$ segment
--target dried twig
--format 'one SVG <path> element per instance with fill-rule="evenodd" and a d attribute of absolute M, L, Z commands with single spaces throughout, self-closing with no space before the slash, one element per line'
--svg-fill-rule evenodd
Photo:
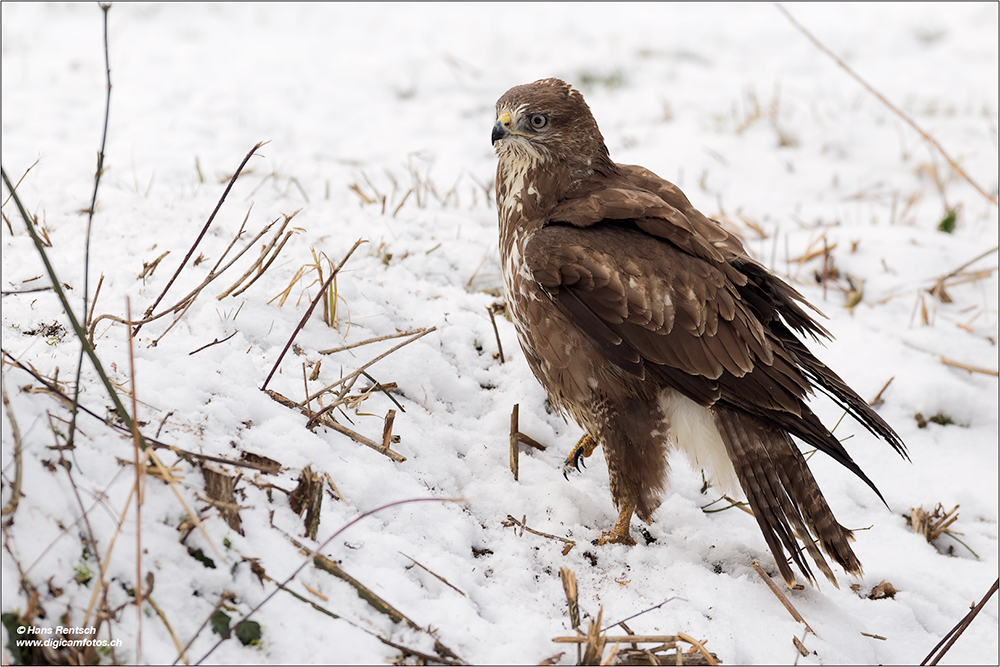
<path fill-rule="evenodd" d="M 625 628 L 624 623 L 649 612 L 660 608 L 666 604 L 674 600 L 682 600 L 687 601 L 687 600 L 678 596 L 673 596 L 658 604 L 643 610 L 621 620 L 607 626 L 602 630 L 606 632 L 617 625 L 621 625 Z"/>
<path fill-rule="evenodd" d="M 560 567 L 560 575 L 567 601 L 571 627 L 579 633 L 580 616 L 577 584 L 575 574 L 568 567 Z M 577 664 L 581 664 L 581 648 L 579 644 L 577 646 Z"/>
<path fill-rule="evenodd" d="M 991 254 L 996 253 L 999 247 L 995 245 L 993 248 L 980 254 L 948 273 L 933 279 L 934 283 L 929 287 L 921 287 L 916 290 L 919 294 L 925 291 L 933 295 L 940 300 L 950 302 L 944 288 L 972 281 L 983 279 L 996 271 L 996 266 L 969 274 L 962 275 L 963 271 L 976 262 Z M 914 288 L 906 287 L 891 291 L 875 303 L 882 304 L 900 296 L 911 293 Z M 954 281 L 950 280 L 961 275 L 960 279 Z"/>
<path fill-rule="evenodd" d="M 954 270 L 938 279 L 938 283 L 943 283 L 948 279 L 954 277 L 979 260 L 987 256 L 1000 250 L 1000 246 L 994 246 L 993 248 L 978 255 L 974 258 L 966 262 Z"/>
<path fill-rule="evenodd" d="M 16 295 L 34 293 L 46 291 L 52 291 L 55 289 L 50 286 L 41 287 L 24 290 L 14 290 L 2 291 L 2 296 Z"/>
<path fill-rule="evenodd" d="M 142 653 L 142 622 L 143 618 L 142 607 L 143 596 L 142 583 L 142 549 L 141 545 L 142 525 L 142 509 L 144 494 L 144 467 L 140 465 L 140 458 L 144 448 L 138 426 L 137 392 L 135 378 L 134 347 L 134 341 L 131 324 L 126 328 L 132 405 L 132 422 L 131 426 L 133 445 L 135 476 L 136 517 L 135 521 L 136 539 L 136 566 L 135 599 L 137 618 L 136 653 L 136 663 L 140 661 Z M 131 310 L 130 299 L 126 297 L 126 316 L 131 322 Z"/>
<path fill-rule="evenodd" d="M 232 334 L 221 340 L 215 337 L 214 341 L 199 348 L 189 353 L 189 356 L 193 355 L 208 348 L 209 347 L 226 342 L 235 336 L 239 332 L 235 330 Z"/>
<path fill-rule="evenodd" d="M 405 462 L 406 457 L 352 430 L 333 421 L 320 412 L 312 415 L 307 425 L 317 424 L 335 430 L 372 449 L 390 458 L 397 463 Z M 298 409 L 307 416 L 311 416 L 308 408 L 303 408 L 290 399 L 272 390 L 264 390 L 270 397 L 279 403 L 291 409 Z"/>
<path fill-rule="evenodd" d="M 364 401 L 368 399 L 371 395 L 380 389 L 380 385 L 376 383 L 364 390 L 361 394 L 355 395 L 343 395 L 344 391 L 340 396 L 333 404 L 326 407 L 324 414 L 329 411 L 334 407 L 345 404 L 350 408 L 355 409 Z M 306 393 L 308 394 L 308 389 Z"/>
<path fill-rule="evenodd" d="M 520 442 L 533 448 L 540 451 L 545 451 L 547 448 L 547 446 L 540 443 L 530 437 L 522 432 L 518 431 L 517 437 Z"/>
<path fill-rule="evenodd" d="M 380 392 L 387 396 L 401 411 L 405 412 L 404 408 L 389 392 L 397 388 L 396 383 L 389 383 L 385 385 L 372 380 L 374 384 L 363 390 L 361 394 L 346 394 L 353 385 L 344 389 L 332 403 L 326 406 L 318 413 L 313 413 L 310 407 L 311 399 L 307 399 L 304 413 L 311 417 L 306 426 L 310 428 L 322 419 L 335 408 L 344 405 L 351 409 L 357 409 L 360 404 L 376 392 Z M 392 442 L 400 442 L 399 436 L 394 436 L 390 434 Z M 301 404 L 290 405 L 286 407 L 300 408 Z M 373 379 L 366 373 L 362 373 L 366 378 Z M 385 428 L 383 428 L 383 438 L 385 435 Z"/>
<path fill-rule="evenodd" d="M 958 368 L 973 373 L 977 373 L 996 377 L 1000 376 L 997 370 L 969 365 L 949 358 L 932 351 L 921 348 L 906 341 L 903 341 L 905 345 L 919 351 L 938 357 L 941 363 L 945 365 Z"/>
<path fill-rule="evenodd" d="M 402 404 L 389 392 L 397 388 L 397 384 L 393 382 L 383 384 L 377 381 L 370 375 L 366 372 L 361 373 L 373 383 L 371 387 L 365 390 L 366 394 L 371 391 L 378 391 L 388 398 L 401 412 L 405 413 L 406 411 Z M 399 438 L 397 436 L 393 438 L 393 442 L 398 442 Z"/>
<path fill-rule="evenodd" d="M 956 162 L 933 137 L 926 132 L 904 113 L 894 105 L 850 68 L 847 64 L 822 43 L 797 21 L 790 14 L 779 2 L 776 6 L 781 13 L 818 48 L 830 57 L 853 78 L 881 101 L 892 111 L 908 124 L 927 141 L 936 148 L 954 170 L 976 190 L 993 204 L 998 206 L 998 200 L 980 187 Z"/>
<path fill-rule="evenodd" d="M 560 567 L 560 575 L 567 600 L 571 625 L 575 629 L 579 629 L 580 619 L 579 606 L 577 586 L 575 574 L 569 568 Z"/>
<path fill-rule="evenodd" d="M 246 164 L 256 151 L 268 142 L 258 142 L 247 154 L 233 175 L 221 196 L 215 208 L 209 217 L 198 236 L 161 293 L 150 307 L 145 311 L 144 318 L 149 318 L 155 310 L 191 257 L 208 230 L 238 177 Z M 143 324 L 139 324 L 132 335 L 137 336 Z"/>
<path fill-rule="evenodd" d="M 22 175 L 14 185 L 14 189 L 16 189 L 31 170 L 40 162 L 40 157 L 26 169 Z M 4 220 L 8 226 L 10 233 L 13 234 L 13 229 L 9 220 L 5 215 Z M 4 200 L 2 205 L 5 206 L 10 199 L 10 195 L 8 195 L 8 198 Z"/>
<path fill-rule="evenodd" d="M 292 236 L 293 232 L 287 232 L 282 235 L 288 224 L 302 209 L 298 209 L 290 215 L 284 215 L 284 220 L 272 239 L 262 250 L 259 256 L 240 278 L 215 298 L 220 301 L 231 293 L 236 296 L 244 292 L 258 280 L 266 271 L 277 257 L 287 241 Z M 239 286 L 257 269 L 257 273 L 244 287 Z M 282 238 L 279 245 L 278 238 Z"/>
<path fill-rule="evenodd" d="M 737 508 L 754 517 L 753 511 L 745 501 L 738 501 L 733 499 L 727 495 L 723 494 L 722 496 L 714 501 L 703 506 L 701 508 L 704 513 L 715 513 L 725 511 L 733 508 Z M 730 504 L 724 508 L 709 510 L 708 508 L 722 500 L 727 500 Z M 710 485 L 706 482 L 706 488 Z"/>
<path fill-rule="evenodd" d="M 333 496 L 338 500 L 348 506 L 348 503 L 334 482 L 331 476 L 328 472 L 324 472 L 324 476 L 331 491 Z"/>
<path fill-rule="evenodd" d="M 512 515 L 508 514 L 506 520 L 501 523 L 506 527 L 517 526 L 533 534 L 550 539 L 560 541 L 564 543 L 563 555 L 566 555 L 577 543 L 573 540 L 542 532 L 531 528 L 526 525 L 524 517 L 521 521 L 514 518 Z"/>
<path fill-rule="evenodd" d="M 813 634 L 816 634 L 791 603 L 782 591 L 778 588 L 755 559 L 751 564 L 754 569 L 796 621 L 803 623 L 806 629 Z"/>
<path fill-rule="evenodd" d="M 504 353 L 503 355 L 502 345 L 495 319 L 495 310 L 493 306 L 488 306 L 487 309 L 494 332 L 498 348 L 499 358 L 501 364 L 505 363 Z"/>
<path fill-rule="evenodd" d="M 103 126 L 101 146 L 98 154 L 94 185 L 85 234 L 83 302 L 81 316 L 86 318 L 88 313 L 87 302 L 89 294 L 89 269 L 90 247 L 92 224 L 95 211 L 99 186 L 104 167 L 105 150 L 110 110 L 111 91 L 110 62 L 108 47 L 108 13 L 110 9 L 110 3 L 100 4 L 103 14 L 103 39 L 105 55 L 107 90 L 105 114 Z M 84 358 L 88 353 L 87 346 L 81 339 L 81 348 L 78 356 L 74 383 L 72 413 L 68 444 L 72 446 L 75 439 L 79 397 L 81 389 L 82 368 Z M 53 281 L 53 287 L 61 293 L 60 287 Z M 67 307 L 67 315 L 70 315 Z"/>
<path fill-rule="evenodd" d="M 346 345 L 340 347 L 317 351 L 322 355 L 327 355 L 351 349 L 372 343 L 386 340 L 408 336 L 423 332 L 425 329 L 416 329 L 370 338 L 359 342 Z"/>
<path fill-rule="evenodd" d="M 93 321 L 95 307 L 103 284 L 104 278 L 104 274 L 102 273 L 99 280 L 89 312 L 87 318 L 86 322 L 86 326 L 89 330 L 90 323 Z"/>
<path fill-rule="evenodd" d="M 599 611 L 596 619 L 591 619 L 588 623 L 587 633 L 581 638 L 585 644 L 584 656 L 580 663 L 589 665 L 598 664 L 603 661 L 602 659 L 606 642 L 606 636 L 600 632 L 601 621 L 603 614 L 603 607 L 599 607 Z M 617 649 L 617 643 L 614 648 Z"/>
<path fill-rule="evenodd" d="M 698 649 L 709 665 L 718 665 L 716 657 L 715 655 L 708 652 L 703 643 L 694 639 L 688 635 L 682 632 L 678 632 L 677 637 Z"/>
<path fill-rule="evenodd" d="M 396 412 L 395 410 L 391 409 L 387 412 L 384 422 L 383 433 L 383 439 L 382 444 L 385 449 L 389 450 L 390 446 L 393 441 L 392 428 Z"/>
<path fill-rule="evenodd" d="M 252 201 L 239 228 L 239 229 L 212 268 L 209 272 L 210 275 L 220 273 L 219 268 L 225 258 L 242 236 L 245 229 L 254 205 Z M 262 231 L 241 251 L 240 256 L 245 252 L 275 224 L 278 222 L 275 218 L 270 224 L 266 225 Z M 194 265 L 198 265 L 198 260 L 196 260 Z"/>
<path fill-rule="evenodd" d="M 921 663 L 921 665 L 937 665 L 941 659 L 963 633 L 986 604 L 989 600 L 997 591 L 1000 584 L 1000 579 L 997 579 L 987 593 L 978 604 L 974 606 L 966 616 L 938 643 Z M 943 648 L 939 652 L 937 651 L 944 644 Z"/>
<path fill-rule="evenodd" d="M 518 481 L 519 473 L 519 438 L 518 440 L 519 427 L 518 420 L 519 404 L 514 404 L 510 419 L 509 446 L 509 465 L 515 481 Z"/>
<path fill-rule="evenodd" d="M 464 663 L 453 661 L 439 655 L 431 655 L 407 646 L 401 645 L 346 617 L 337 614 L 311 600 L 308 599 L 267 575 L 263 568 L 256 564 L 256 559 L 244 557 L 244 561 L 249 562 L 255 574 L 261 579 L 275 584 L 278 588 L 310 606 L 317 611 L 333 619 L 344 621 L 353 627 L 374 637 L 383 643 L 400 651 L 405 655 L 411 655 L 421 659 L 427 663 L 440 663 L 448 665 L 456 665 Z M 309 587 L 303 584 L 311 593 L 318 594 Z"/>
<path fill-rule="evenodd" d="M 529 436 L 519 431 L 519 419 L 518 414 L 519 408 L 519 404 L 515 404 L 512 410 L 510 423 L 509 442 L 510 453 L 509 451 L 510 468 L 516 481 L 518 480 L 519 472 L 519 443 L 523 443 L 535 449 L 542 451 L 546 451 L 546 446 L 538 442 Z"/>
<path fill-rule="evenodd" d="M 334 561 L 313 550 L 291 537 L 286 535 L 291 542 L 298 548 L 301 554 L 312 557 L 313 566 L 344 581 L 356 590 L 358 596 L 379 612 L 386 615 L 395 623 L 404 622 L 412 629 L 420 629 L 418 625 L 359 581 L 348 574 Z"/>
<path fill-rule="evenodd" d="M 894 375 L 887 380 L 887 381 L 872 400 L 869 402 L 869 406 L 875 408 L 881 406 L 884 402 L 882 395 L 889 386 L 894 379 Z"/>
<path fill-rule="evenodd" d="M 0 391 L 2 391 L 2 401 L 9 420 L 11 434 L 14 444 L 13 454 L 15 467 L 14 478 L 11 488 L 11 494 L 6 505 L 2 508 L 2 516 L 12 515 L 16 511 L 21 495 L 23 463 L 22 458 L 22 443 L 20 431 L 6 391 L 5 375 L 0 375 Z"/>
<path fill-rule="evenodd" d="M 940 361 L 945 365 L 958 368 L 973 373 L 983 374 L 995 377 L 1000 376 L 997 370 L 990 369 L 974 366 L 957 361 L 944 356 L 940 354 Z"/>
<path fill-rule="evenodd" d="M 410 560 L 417 566 L 424 570 L 466 598 L 467 594 L 453 585 L 446 579 L 442 576 L 434 572 L 422 564 L 406 554 L 400 551 L 399 553 Z"/>
<path fill-rule="evenodd" d="M 365 370 L 379 361 L 383 359 L 399 349 L 436 330 L 437 326 L 417 330 L 412 337 L 395 346 L 386 352 L 376 357 L 346 376 L 312 394 L 297 405 L 300 407 L 306 403 L 306 401 L 315 399 L 334 388 L 352 380 L 360 375 L 364 374 Z M 326 407 L 313 418 L 315 419 L 326 411 Z"/>
<path fill-rule="evenodd" d="M 599 635 L 601 648 L 611 642 L 618 644 L 627 643 L 657 643 L 666 644 L 666 648 L 675 648 L 678 641 L 684 641 L 697 649 L 708 665 L 717 665 L 718 657 L 710 652 L 704 647 L 704 643 L 694 639 L 686 634 L 680 632 L 676 635 L 640 635 L 630 634 L 618 636 Z M 587 644 L 588 646 L 596 646 L 598 642 L 594 642 L 592 636 L 588 635 L 561 637 L 556 637 L 551 641 L 558 643 Z M 681 658 L 678 655 L 678 664 L 698 664 Z M 595 662 L 586 662 L 586 655 L 582 664 L 598 664 Z"/>
<path fill-rule="evenodd" d="M 372 449 L 384 455 L 398 463 L 406 461 L 406 457 L 381 445 L 378 443 L 342 425 L 327 418 L 320 418 L 317 423 L 328 428 L 335 430 Z"/>
<path fill-rule="evenodd" d="M 151 262 L 143 262 L 143 269 L 137 277 L 137 280 L 142 280 L 145 285 L 145 279 L 151 277 L 160 263 L 170 253 L 169 249 L 157 257 Z"/>

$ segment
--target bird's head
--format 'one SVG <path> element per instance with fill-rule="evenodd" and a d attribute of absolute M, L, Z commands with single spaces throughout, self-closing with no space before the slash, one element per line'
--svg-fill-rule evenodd
<path fill-rule="evenodd" d="M 580 92 L 562 80 L 549 78 L 511 88 L 496 102 L 496 120 L 492 133 L 492 142 L 501 161 L 527 161 L 533 165 L 554 162 L 560 163 L 581 176 L 611 162 L 603 138 L 589 108 Z"/>

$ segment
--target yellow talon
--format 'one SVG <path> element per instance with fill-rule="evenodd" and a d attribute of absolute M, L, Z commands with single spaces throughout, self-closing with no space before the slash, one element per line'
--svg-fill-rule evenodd
<path fill-rule="evenodd" d="M 610 531 L 602 533 L 602 537 L 597 540 L 597 545 L 616 544 L 621 544 L 629 546 L 634 546 L 637 542 L 631 537 L 630 530 L 630 521 L 635 507 L 635 503 L 630 501 L 623 504 L 619 517 L 615 525 Z"/>
<path fill-rule="evenodd" d="M 568 477 L 568 474 L 574 467 L 579 473 L 581 464 L 585 458 L 591 456 L 598 445 L 598 442 L 588 435 L 583 435 L 566 458 L 563 464 L 564 477 Z"/>

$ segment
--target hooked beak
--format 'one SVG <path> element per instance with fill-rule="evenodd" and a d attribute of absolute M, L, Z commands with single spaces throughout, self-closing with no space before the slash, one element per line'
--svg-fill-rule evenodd
<path fill-rule="evenodd" d="M 502 112 L 498 117 L 491 134 L 491 144 L 495 144 L 499 140 L 501 140 L 507 137 L 511 134 L 510 126 L 511 120 L 511 115 L 507 112 Z"/>
<path fill-rule="evenodd" d="M 503 139 L 510 135 L 510 131 L 498 120 L 493 128 L 491 136 L 491 143 L 494 144 L 499 140 Z"/>

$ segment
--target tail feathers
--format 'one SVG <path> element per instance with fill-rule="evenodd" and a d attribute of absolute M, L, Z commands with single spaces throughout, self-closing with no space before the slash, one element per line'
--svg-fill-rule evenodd
<path fill-rule="evenodd" d="M 795 565 L 811 584 L 816 584 L 807 560 L 802 555 L 803 548 L 820 570 L 834 586 L 839 587 L 832 571 L 819 547 L 848 573 L 855 576 L 861 575 L 862 568 L 849 543 L 854 540 L 852 533 L 837 522 L 824 498 L 803 457 L 786 432 L 746 413 L 716 406 L 714 410 L 717 425 L 740 482 L 753 510 L 756 519 L 788 587 L 795 586 L 795 576 L 786 558 L 786 551 Z"/>

